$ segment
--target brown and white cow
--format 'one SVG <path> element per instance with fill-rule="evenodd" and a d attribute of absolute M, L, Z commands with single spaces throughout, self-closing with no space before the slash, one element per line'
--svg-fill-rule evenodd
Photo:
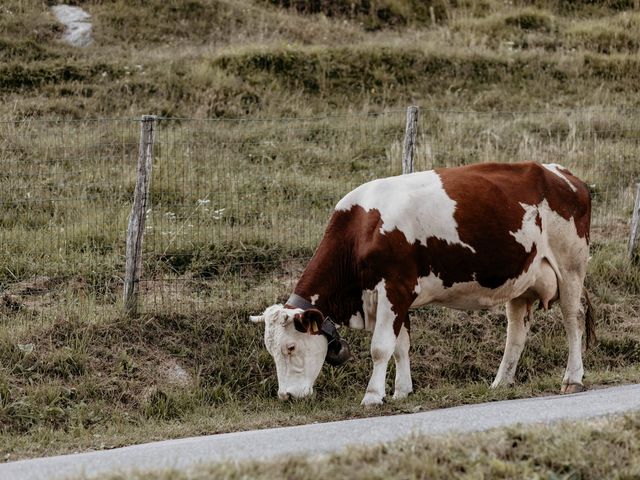
<path fill-rule="evenodd" d="M 487 309 L 505 302 L 508 321 L 506 349 L 492 387 L 511 384 L 525 342 L 533 303 L 537 301 L 547 309 L 552 301 L 559 300 L 569 346 L 568 362 L 562 383 L 562 392 L 582 391 L 583 371 L 581 341 L 585 323 L 582 316 L 581 297 L 587 267 L 591 205 L 589 192 L 585 184 L 559 165 L 532 163 L 508 164 L 489 163 L 434 170 L 375 180 L 352 190 L 338 203 L 316 253 L 304 271 L 286 305 L 269 306 L 262 315 L 250 317 L 253 322 L 265 322 L 265 345 L 276 362 L 280 398 L 309 396 L 324 360 L 336 365 L 348 359 L 348 344 L 338 336 L 334 324 L 373 331 L 371 346 L 373 370 L 362 405 L 380 404 L 385 396 L 385 378 L 389 359 L 394 355 L 396 370 L 394 399 L 405 398 L 412 390 L 409 357 L 409 308 L 432 304 L 463 310 Z M 588 321 L 587 343 L 593 335 L 593 322 Z"/>

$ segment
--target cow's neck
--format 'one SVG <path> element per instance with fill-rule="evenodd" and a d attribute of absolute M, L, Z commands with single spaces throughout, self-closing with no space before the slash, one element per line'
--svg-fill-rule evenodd
<path fill-rule="evenodd" d="M 329 227 L 315 254 L 303 272 L 293 292 L 309 302 L 326 316 L 330 316 L 335 322 L 347 324 L 350 317 L 357 312 L 362 310 L 362 291 L 358 284 L 355 264 L 354 264 L 351 245 L 344 237 L 344 232 L 335 232 Z"/>

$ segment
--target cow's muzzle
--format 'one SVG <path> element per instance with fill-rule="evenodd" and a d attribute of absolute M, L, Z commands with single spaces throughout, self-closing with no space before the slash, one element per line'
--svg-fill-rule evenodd
<path fill-rule="evenodd" d="M 320 329 L 321 333 L 328 339 L 328 348 L 326 358 L 325 357 L 326 362 L 333 366 L 339 366 L 345 363 L 351 356 L 349 345 L 345 340 L 341 338 L 333 321 L 328 317 L 326 317 Z"/>
<path fill-rule="evenodd" d="M 280 400 L 295 400 L 307 398 L 313 395 L 314 392 L 312 387 L 305 387 L 307 388 L 292 389 L 284 391 L 278 390 L 278 396 Z"/>

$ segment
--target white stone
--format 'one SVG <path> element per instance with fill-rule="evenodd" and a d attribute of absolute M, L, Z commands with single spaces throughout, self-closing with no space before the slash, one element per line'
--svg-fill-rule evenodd
<path fill-rule="evenodd" d="M 93 42 L 92 33 L 92 25 L 89 20 L 91 16 L 80 7 L 65 5 L 57 5 L 50 8 L 59 22 L 66 26 L 66 30 L 64 35 L 63 40 L 73 46 L 80 47 L 84 47 L 89 45 Z"/>

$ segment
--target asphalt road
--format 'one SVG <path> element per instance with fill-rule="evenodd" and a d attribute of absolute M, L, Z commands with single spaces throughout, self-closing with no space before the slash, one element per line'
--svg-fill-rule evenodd
<path fill-rule="evenodd" d="M 626 385 L 571 395 L 543 397 L 470 405 L 412 414 L 367 418 L 319 424 L 223 434 L 157 442 L 109 450 L 27 460 L 0 464 L 0 479 L 52 479 L 87 478 L 108 473 L 155 470 L 172 468 L 186 470 L 198 465 L 228 460 L 267 459 L 285 455 L 300 454 L 317 455 L 336 451 L 351 445 L 372 445 L 395 440 L 414 433 L 435 435 L 458 432 L 471 432 L 518 424 L 550 423 L 565 420 L 576 420 L 640 410 L 640 385 Z"/>

